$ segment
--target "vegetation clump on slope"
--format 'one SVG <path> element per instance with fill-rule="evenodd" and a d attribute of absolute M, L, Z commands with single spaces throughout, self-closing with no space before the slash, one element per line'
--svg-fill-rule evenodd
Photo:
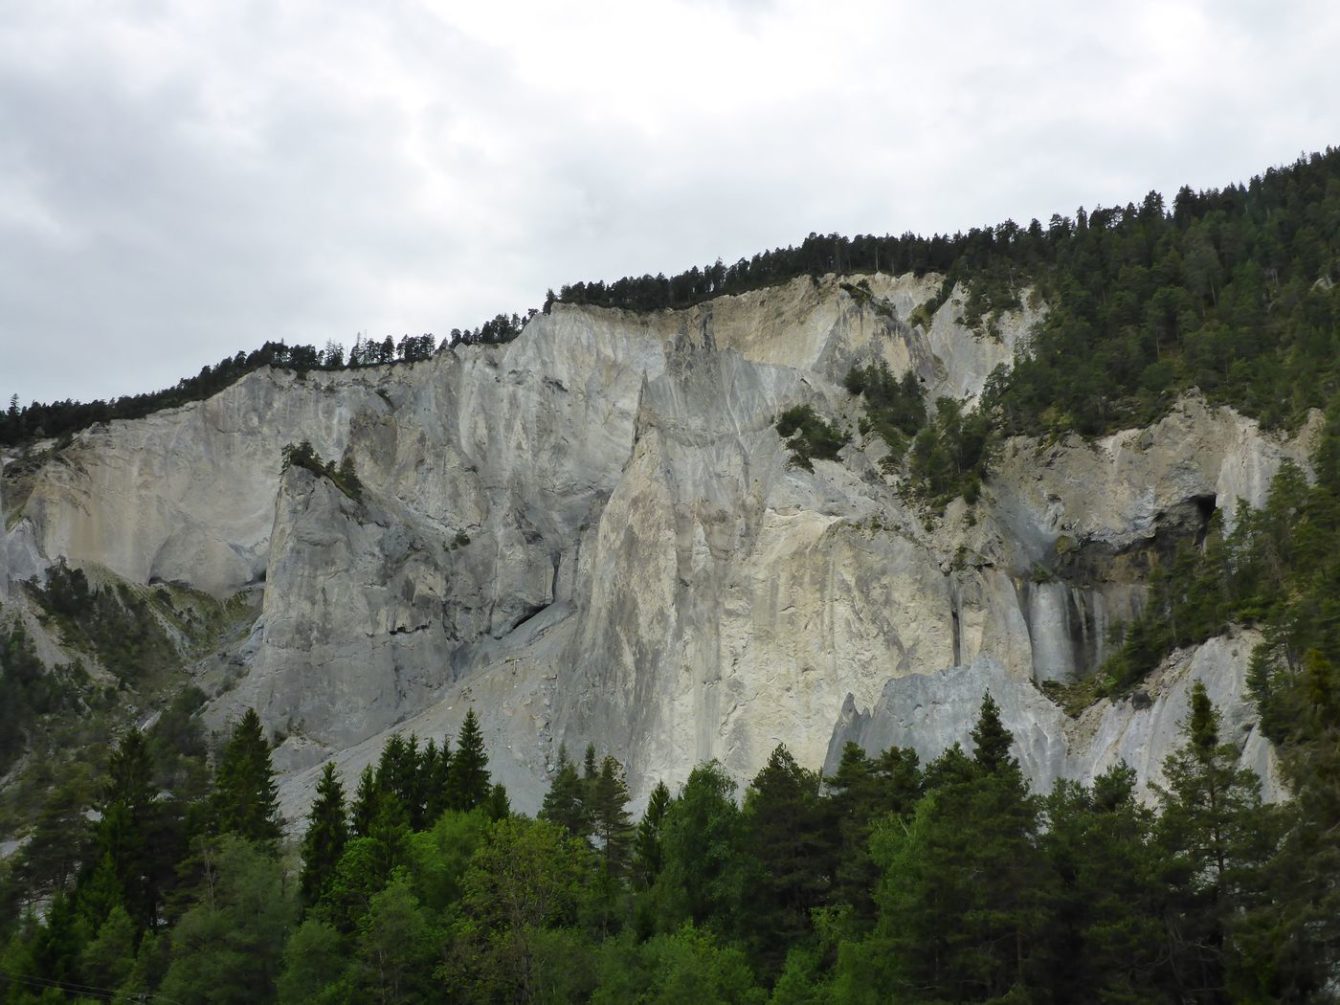
<path fill-rule="evenodd" d="M 777 419 L 775 425 L 780 436 L 787 441 L 787 445 L 791 452 L 791 464 L 807 471 L 813 471 L 812 459 L 836 460 L 841 449 L 849 440 L 848 435 L 821 417 L 808 405 L 798 405 L 785 410 Z"/>
<path fill-rule="evenodd" d="M 356 502 L 362 500 L 363 486 L 354 468 L 352 457 L 346 454 L 338 465 L 333 461 L 323 461 L 308 440 L 303 440 L 298 445 L 288 444 L 283 448 L 281 469 L 286 469 L 292 466 L 301 467 L 329 480 L 347 496 Z"/>

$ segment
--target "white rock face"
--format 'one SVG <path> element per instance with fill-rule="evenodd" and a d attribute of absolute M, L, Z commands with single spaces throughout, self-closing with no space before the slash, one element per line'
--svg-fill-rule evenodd
<path fill-rule="evenodd" d="M 1251 768 L 1261 778 L 1263 797 L 1274 802 L 1286 796 L 1273 746 L 1262 736 L 1247 699 L 1246 677 L 1251 651 L 1261 638 L 1256 632 L 1244 632 L 1211 640 L 1173 655 L 1133 698 L 1101 701 L 1073 722 L 1030 683 L 1011 676 L 992 660 L 890 680 L 874 707 L 862 713 L 850 699 L 833 734 L 824 768 L 835 772 L 846 742 L 855 742 L 872 755 L 892 746 L 912 747 L 924 765 L 956 742 L 972 750 L 971 735 L 984 693 L 989 692 L 1000 708 L 1002 723 L 1015 734 L 1014 754 L 1037 791 L 1048 791 L 1057 779 L 1068 778 L 1087 783 L 1122 761 L 1136 770 L 1141 797 L 1152 801 L 1164 780 L 1164 761 L 1186 741 L 1182 727 L 1190 712 L 1190 693 L 1195 682 L 1203 683 L 1212 702 L 1221 710 L 1221 741 L 1234 743 L 1241 751 L 1240 766 Z"/>
<path fill-rule="evenodd" d="M 211 722 L 222 724 L 250 705 L 287 738 L 277 753 L 286 807 L 300 813 L 320 762 L 333 756 L 348 774 L 375 757 L 390 730 L 453 736 L 470 705 L 480 714 L 495 773 L 523 810 L 537 807 L 561 742 L 577 752 L 590 742 L 624 760 L 639 799 L 661 778 L 675 785 L 702 759 L 717 758 L 740 781 L 752 776 L 781 741 L 804 763 L 819 767 L 845 703 L 870 709 L 947 666 L 974 716 L 985 679 L 1015 686 L 1041 780 L 1071 769 L 1064 725 L 1030 682 L 1086 672 L 1101 661 L 1106 626 L 1137 610 L 1150 557 L 1218 504 L 1231 514 L 1239 497 L 1258 505 L 1283 458 L 1305 459 L 1309 437 L 1284 442 L 1231 412 L 1190 398 L 1158 425 L 1091 443 L 1012 441 L 974 514 L 955 504 L 937 525 L 907 507 L 877 464 L 887 448 L 854 432 L 861 407 L 840 385 L 851 365 L 882 358 L 898 375 L 912 368 L 931 393 L 975 397 L 993 368 L 1013 358 L 1041 307 L 1001 319 L 999 338 L 965 331 L 953 296 L 925 327 L 908 320 L 939 288 L 940 277 L 873 277 L 854 282 L 806 279 L 685 310 L 647 315 L 557 305 L 505 347 L 470 347 L 420 363 L 324 374 L 254 373 L 205 402 L 88 430 L 34 473 L 6 483 L 2 579 L 27 578 L 58 556 L 139 582 L 178 580 L 222 596 L 264 582 L 263 610 L 246 642 L 228 655 L 243 671 L 210 705 Z M 782 409 L 804 402 L 854 434 L 839 461 L 816 461 L 813 474 L 794 468 L 773 424 Z M 282 446 L 306 439 L 324 459 L 351 458 L 365 489 L 358 500 L 306 470 L 279 471 Z M 1103 730 L 1113 750 L 1153 745 L 1119 709 Z"/>

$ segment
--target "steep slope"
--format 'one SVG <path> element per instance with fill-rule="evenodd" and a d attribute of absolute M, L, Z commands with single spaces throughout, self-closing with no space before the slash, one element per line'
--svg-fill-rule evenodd
<path fill-rule="evenodd" d="M 389 730 L 452 734 L 471 704 L 481 716 L 496 773 L 524 809 L 536 806 L 561 742 L 576 750 L 590 741 L 624 759 L 637 795 L 711 757 L 744 779 L 783 741 L 804 764 L 822 764 L 837 724 L 873 707 L 872 724 L 898 715 L 915 674 L 955 680 L 955 707 L 997 678 L 1027 691 L 1018 706 L 1057 744 L 1070 732 L 1028 682 L 1083 675 L 1101 661 L 1107 626 L 1137 609 L 1149 567 L 1179 538 L 1196 535 L 1216 506 L 1231 520 L 1239 498 L 1258 505 L 1282 459 L 1306 457 L 1309 432 L 1289 441 L 1262 433 L 1254 422 L 1190 397 L 1159 424 L 1090 443 L 1011 441 L 975 511 L 957 503 L 937 522 L 908 505 L 880 466 L 884 442 L 856 435 L 838 459 L 798 470 L 772 424 L 783 408 L 802 403 L 852 429 L 860 407 L 840 384 L 851 365 L 881 358 L 896 374 L 912 368 L 930 395 L 976 396 L 991 371 L 1024 345 L 1036 311 L 1005 315 L 997 338 L 964 329 L 956 295 L 924 326 L 907 320 L 938 288 L 938 278 L 871 276 L 857 283 L 806 279 L 681 310 L 642 314 L 558 304 L 507 346 L 469 347 L 411 365 L 305 375 L 260 370 L 200 404 L 88 430 L 44 459 L 8 457 L 3 580 L 26 577 L 59 555 L 136 582 L 179 581 L 221 596 L 263 580 L 264 607 L 245 644 L 195 668 L 214 695 L 209 714 L 219 724 L 252 705 L 285 740 L 278 753 L 289 810 L 299 809 L 318 763 L 333 755 L 350 772 L 375 755 Z M 1089 772 L 1130 736 L 1138 709 L 1109 706 L 1080 754 L 1063 749 L 1034 776 Z M 306 439 L 323 458 L 350 458 L 365 488 L 359 499 L 303 468 L 280 469 L 282 446 Z"/>

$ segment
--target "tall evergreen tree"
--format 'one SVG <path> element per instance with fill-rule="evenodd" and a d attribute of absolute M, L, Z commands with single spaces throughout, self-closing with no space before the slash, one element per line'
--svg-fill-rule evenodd
<path fill-rule="evenodd" d="M 448 807 L 448 792 L 452 758 L 452 753 L 449 742 L 444 736 L 441 748 L 436 748 L 430 740 L 421 762 L 422 783 L 424 791 L 426 823 L 431 826 Z M 429 751 L 433 752 L 431 757 Z"/>
<path fill-rule="evenodd" d="M 603 871 L 608 878 L 621 879 L 626 873 L 630 864 L 634 828 L 628 808 L 630 797 L 622 767 L 613 756 L 607 755 L 602 761 L 599 775 L 595 782 L 591 817 L 594 837 L 598 844 Z"/>
<path fill-rule="evenodd" d="M 592 832 L 589 808 L 584 798 L 585 790 L 576 768 L 568 758 L 565 746 L 560 745 L 558 760 L 558 769 L 549 790 L 545 796 L 539 816 L 562 826 L 573 836 L 584 838 Z"/>
<path fill-rule="evenodd" d="M 309 814 L 309 821 L 302 845 L 303 864 L 300 880 L 300 892 L 303 905 L 309 908 L 320 900 L 334 875 L 349 836 L 349 832 L 343 787 L 332 763 L 328 762 L 324 767 Z"/>
<path fill-rule="evenodd" d="M 662 847 L 662 827 L 671 799 L 668 787 L 659 780 L 652 792 L 635 836 L 633 858 L 635 879 L 638 886 L 643 890 L 650 888 L 660 874 L 664 859 Z"/>
<path fill-rule="evenodd" d="M 1248 909 L 1260 904 L 1264 894 L 1264 864 L 1273 852 L 1278 835 L 1275 813 L 1261 803 L 1258 778 L 1251 771 L 1237 768 L 1238 750 L 1220 739 L 1220 717 L 1201 682 L 1195 682 L 1190 695 L 1190 711 L 1182 726 L 1187 741 L 1164 762 L 1167 787 L 1158 791 L 1162 810 L 1157 832 L 1167 863 L 1166 881 L 1172 888 L 1169 949 L 1179 993 L 1228 1001 L 1235 987 L 1252 979 L 1233 973 L 1239 954 L 1234 944 L 1235 927 Z"/>
<path fill-rule="evenodd" d="M 1004 726 L 1001 720 L 999 707 L 988 691 L 983 697 L 977 722 L 971 734 L 974 746 L 974 760 L 983 771 L 994 773 L 1003 770 L 1018 771 L 1018 762 L 1011 754 L 1013 736 Z"/>
<path fill-rule="evenodd" d="M 468 811 L 485 803 L 489 798 L 491 789 L 490 778 L 487 768 L 488 758 L 476 716 L 471 708 L 467 713 L 458 736 L 447 784 L 447 800 L 449 808 L 461 811 Z"/>
<path fill-rule="evenodd" d="M 365 838 L 371 835 L 374 822 L 378 816 L 381 799 L 373 766 L 368 764 L 361 773 L 351 809 L 351 830 L 354 837 Z"/>
<path fill-rule="evenodd" d="M 248 709 L 236 726 L 223 753 L 217 770 L 213 803 L 215 825 L 219 834 L 232 834 L 274 848 L 282 834 L 278 811 L 277 791 L 269 747 L 264 737 L 259 717 L 254 709 Z"/>
<path fill-rule="evenodd" d="M 121 894 L 121 901 L 127 912 L 140 928 L 152 928 L 156 923 L 160 898 L 151 844 L 156 830 L 155 793 L 152 782 L 153 770 L 145 735 L 133 728 L 122 739 L 109 759 L 108 778 L 100 807 L 101 817 L 97 829 L 97 854 Z M 100 924 L 114 904 L 109 901 L 101 905 L 92 919 L 93 924 Z"/>
<path fill-rule="evenodd" d="M 779 971 L 789 949 L 809 936 L 811 912 L 826 902 L 835 866 L 830 804 L 819 798 L 819 776 L 799 766 L 784 745 L 777 746 L 746 792 L 743 817 L 747 846 L 755 865 L 746 919 L 755 956 L 762 972 L 773 976 Z"/>
<path fill-rule="evenodd" d="M 881 914 L 874 934 L 844 963 L 848 988 L 863 968 L 870 971 L 872 981 L 887 982 L 881 993 L 899 1000 L 984 1001 L 1010 994 L 1021 995 L 1045 985 L 1045 905 L 1050 902 L 1051 873 L 1038 847 L 1038 807 L 1008 755 L 1013 736 L 1000 726 L 995 704 L 986 698 L 973 735 L 982 748 L 981 756 L 970 759 L 955 745 L 926 769 L 929 794 L 920 801 L 910 824 L 888 817 L 872 838 L 872 852 L 883 873 L 877 897 Z"/>
<path fill-rule="evenodd" d="M 1162 894 L 1157 875 L 1159 856 L 1151 835 L 1153 814 L 1134 799 L 1135 772 L 1122 762 L 1097 778 L 1091 788 L 1061 780 L 1044 802 L 1047 823 L 1040 842 L 1057 881 L 1049 908 L 1049 930 L 1045 974 L 1052 1001 L 1154 1001 L 1164 994 Z"/>

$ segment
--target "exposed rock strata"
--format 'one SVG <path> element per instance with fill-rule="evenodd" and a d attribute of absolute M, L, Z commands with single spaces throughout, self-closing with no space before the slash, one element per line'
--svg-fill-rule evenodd
<path fill-rule="evenodd" d="M 1106 627 L 1137 609 L 1149 565 L 1218 504 L 1231 521 L 1239 498 L 1258 505 L 1283 457 L 1305 458 L 1308 436 L 1282 442 L 1235 413 L 1189 398 L 1158 425 L 1091 443 L 1012 441 L 974 514 L 957 504 L 935 525 L 904 504 L 878 464 L 885 445 L 856 435 L 838 462 L 817 461 L 813 474 L 793 468 L 772 423 L 781 409 L 802 402 L 854 431 L 860 407 L 840 386 L 851 364 L 882 358 L 898 373 L 913 368 L 932 394 L 977 395 L 991 370 L 1026 343 L 1033 312 L 1002 318 L 999 339 L 964 330 L 953 296 L 926 327 L 909 322 L 940 280 L 871 276 L 865 286 L 805 280 L 680 311 L 643 315 L 557 305 L 509 345 L 443 352 L 425 363 L 330 373 L 255 372 L 208 401 L 88 430 L 36 469 L 7 503 L 2 571 L 10 579 L 32 575 L 57 555 L 139 582 L 174 579 L 220 595 L 264 582 L 263 611 L 247 641 L 228 654 L 243 676 L 210 705 L 215 724 L 254 704 L 284 740 L 285 805 L 299 808 L 319 762 L 332 755 L 352 771 L 374 756 L 390 729 L 453 734 L 471 703 L 480 714 L 496 772 L 522 808 L 535 808 L 561 741 L 576 751 L 591 741 L 627 761 L 634 791 L 643 796 L 657 777 L 676 783 L 700 760 L 717 757 L 738 779 L 751 776 L 781 741 L 805 764 L 821 765 L 845 698 L 866 709 L 899 692 L 899 679 L 959 666 L 972 715 L 983 688 L 965 682 L 994 674 L 1021 687 L 1089 671 L 1102 659 Z M 325 458 L 351 458 L 365 487 L 361 501 L 303 469 L 280 474 L 281 447 L 304 438 Z M 1042 698 L 1020 705 L 1056 751 L 1055 712 Z M 1116 709 L 1104 735 L 1131 736 L 1135 721 Z"/>

